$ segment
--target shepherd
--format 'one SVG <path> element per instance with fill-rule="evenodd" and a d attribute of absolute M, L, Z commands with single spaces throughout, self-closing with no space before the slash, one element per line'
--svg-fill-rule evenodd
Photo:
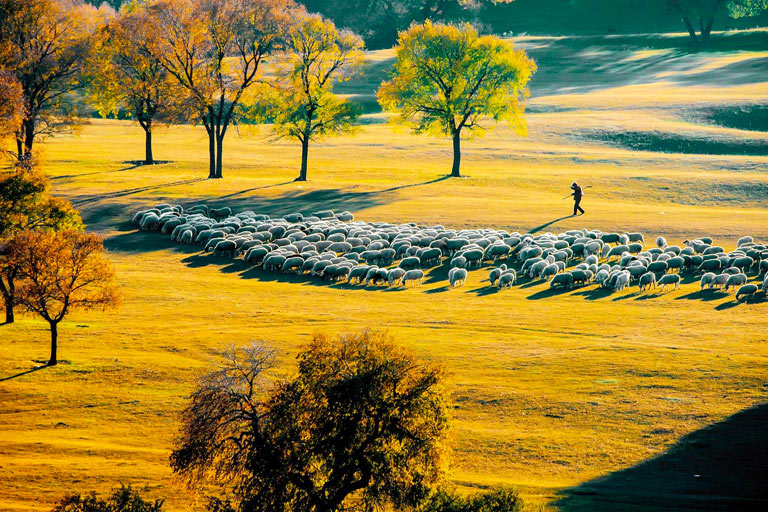
<path fill-rule="evenodd" d="M 574 191 L 569 196 L 573 196 L 574 202 L 573 216 L 576 216 L 579 211 L 582 215 L 586 212 L 579 206 L 583 196 L 583 191 L 582 187 L 575 182 L 573 182 L 570 187 Z"/>

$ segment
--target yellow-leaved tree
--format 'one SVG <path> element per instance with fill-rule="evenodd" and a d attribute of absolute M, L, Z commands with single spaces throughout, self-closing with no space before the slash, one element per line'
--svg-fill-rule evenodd
<path fill-rule="evenodd" d="M 361 111 L 358 104 L 333 94 L 334 84 L 348 79 L 361 67 L 363 42 L 360 37 L 346 30 L 340 30 L 329 20 L 324 19 L 319 15 L 306 15 L 300 17 L 290 28 L 286 53 L 263 99 L 263 111 L 265 119 L 273 121 L 276 134 L 297 139 L 302 146 L 300 174 L 295 181 L 307 181 L 308 152 L 310 141 L 326 136 L 342 134 L 352 131 Z"/>
<path fill-rule="evenodd" d="M 524 101 L 529 96 L 528 83 L 536 68 L 535 64 L 523 50 L 516 50 L 511 43 L 494 36 L 480 36 L 477 30 L 469 24 L 460 25 L 425 22 L 400 33 L 396 51 L 397 57 L 392 78 L 382 84 L 378 92 L 379 102 L 385 110 L 399 112 L 393 121 L 413 128 L 414 132 L 450 136 L 453 142 L 453 163 L 451 176 L 460 178 L 461 136 L 464 129 L 476 134 L 486 131 L 486 121 L 506 121 L 517 133 L 524 135 L 527 131 L 524 116 Z"/>

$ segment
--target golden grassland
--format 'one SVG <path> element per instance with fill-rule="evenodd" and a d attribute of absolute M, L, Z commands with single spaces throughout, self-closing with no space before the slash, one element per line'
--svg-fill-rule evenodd
<path fill-rule="evenodd" d="M 662 295 L 632 291 L 608 295 L 590 287 L 551 295 L 545 282 L 526 283 L 501 293 L 488 286 L 486 270 L 472 272 L 464 288 L 447 289 L 445 268 L 435 270 L 420 288 L 370 289 L 264 273 L 237 262 L 199 255 L 198 248 L 173 245 L 164 235 L 137 233 L 127 220 L 141 206 L 167 201 L 188 204 L 203 201 L 274 214 L 329 208 L 354 211 L 358 219 L 468 227 L 490 226 L 526 232 L 580 228 L 645 232 L 649 244 L 659 234 L 678 244 L 688 237 L 710 235 L 730 249 L 742 234 L 768 239 L 768 156 L 634 151 L 588 134 L 630 130 L 658 136 L 709 137 L 731 143 L 768 144 L 768 134 L 694 123 L 683 114 L 724 102 L 768 102 L 768 84 L 749 75 L 733 84 L 686 82 L 675 75 L 679 60 L 653 62 L 666 81 L 661 83 L 643 69 L 659 52 L 642 50 L 603 57 L 605 61 L 638 66 L 620 81 L 604 70 L 590 87 L 556 90 L 556 77 L 566 87 L 574 83 L 544 67 L 542 91 L 532 99 L 529 138 L 518 138 L 505 128 L 465 143 L 463 179 L 442 179 L 450 164 L 449 142 L 394 130 L 373 112 L 356 135 L 317 143 L 310 150 L 309 183 L 291 183 L 298 169 L 299 145 L 270 138 L 269 131 L 233 133 L 226 139 L 224 180 L 207 180 L 206 141 L 202 127 L 172 127 L 156 133 L 155 157 L 172 162 L 148 168 L 125 163 L 141 157 L 142 130 L 127 122 L 93 121 L 76 134 L 49 139 L 44 145 L 45 166 L 56 192 L 80 208 L 90 229 L 102 234 L 124 295 L 124 305 L 118 312 L 74 314 L 59 328 L 63 364 L 0 382 L 0 510 L 46 510 L 67 491 L 108 490 L 121 482 L 132 484 L 151 497 L 167 497 L 167 510 L 186 510 L 203 502 L 173 479 L 167 461 L 177 427 L 177 415 L 196 378 L 225 346 L 263 339 L 280 353 L 281 371 L 290 372 L 295 354 L 314 332 L 339 332 L 370 327 L 386 330 L 423 358 L 440 362 L 446 369 L 453 403 L 451 480 L 463 488 L 514 483 L 531 502 L 552 503 L 563 490 L 662 455 L 683 436 L 763 402 L 768 395 L 768 304 L 737 304 L 729 293 L 700 294 L 692 278 L 680 290 Z M 25 371 L 46 358 L 48 335 L 44 323 L 27 315 L 11 326 L 0 326 L 0 378 Z M 571 219 L 566 193 L 573 179 L 589 186 L 583 203 L 588 215 Z M 718 65 L 697 53 L 689 59 L 717 78 Z M 731 54 L 722 66 L 765 56 L 760 51 Z M 371 53 L 371 66 L 381 65 L 391 54 Z"/>

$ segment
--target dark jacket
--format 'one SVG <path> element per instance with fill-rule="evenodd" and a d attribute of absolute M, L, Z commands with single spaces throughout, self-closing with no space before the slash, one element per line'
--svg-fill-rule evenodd
<path fill-rule="evenodd" d="M 574 190 L 572 195 L 573 195 L 575 201 L 580 201 L 583 195 L 583 191 L 581 187 L 577 185 L 572 189 Z"/>

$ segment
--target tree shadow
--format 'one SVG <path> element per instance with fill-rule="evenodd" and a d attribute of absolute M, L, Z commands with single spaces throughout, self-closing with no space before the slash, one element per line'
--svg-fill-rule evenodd
<path fill-rule="evenodd" d="M 528 233 L 532 234 L 537 233 L 551 226 L 560 221 L 573 217 L 573 215 L 568 215 L 561 217 L 548 222 L 538 226 L 531 228 Z"/>
<path fill-rule="evenodd" d="M 268 189 L 291 184 L 295 182 L 295 180 L 291 180 L 285 182 L 274 184 L 251 188 L 229 194 L 224 195 L 217 197 L 214 201 L 224 200 L 230 198 L 249 193 L 254 191 Z"/>
<path fill-rule="evenodd" d="M 722 421 L 686 435 L 663 454 L 634 466 L 584 483 L 561 492 L 561 497 L 553 505 L 562 512 L 574 512 L 600 510 L 623 511 L 714 510 L 768 511 L 768 428 L 768 404 L 762 404 L 737 413 Z"/>
<path fill-rule="evenodd" d="M 149 191 L 171 187 L 185 185 L 205 181 L 205 178 L 194 178 L 192 179 L 182 180 L 173 182 L 133 188 L 114 192 L 99 194 L 87 194 L 70 198 L 71 203 L 76 207 L 80 207 L 92 203 L 104 200 L 114 199 Z"/>
<path fill-rule="evenodd" d="M 99 171 L 88 173 L 83 173 L 67 175 L 62 175 L 50 177 L 50 181 L 56 181 L 60 180 L 77 178 L 83 176 L 88 176 L 118 172 L 128 171 L 143 166 L 143 163 L 138 164 L 135 162 L 127 161 L 121 163 L 126 164 L 130 164 L 129 166 L 117 169 L 108 170 L 104 171 Z"/>
<path fill-rule="evenodd" d="M 37 371 L 50 367 L 51 366 L 47 364 L 43 364 L 43 365 L 35 367 L 7 377 L 0 378 L 0 382 L 11 380 Z"/>

